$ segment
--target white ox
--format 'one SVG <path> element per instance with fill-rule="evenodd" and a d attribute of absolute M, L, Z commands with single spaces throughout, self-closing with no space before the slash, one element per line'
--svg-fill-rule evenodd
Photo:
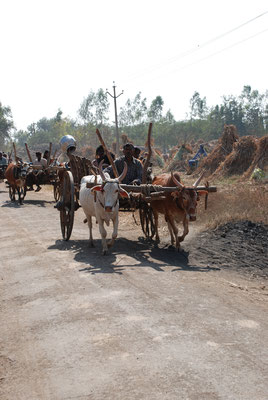
<path fill-rule="evenodd" d="M 102 161 L 99 167 L 100 175 L 97 175 L 97 183 L 94 175 L 84 176 L 81 181 L 79 199 L 87 220 L 89 228 L 89 242 L 90 246 L 94 246 L 92 234 L 92 217 L 94 216 L 99 226 L 99 230 L 101 235 L 102 241 L 103 255 L 107 254 L 108 248 L 113 245 L 117 236 L 118 230 L 119 195 L 125 197 L 129 197 L 128 193 L 120 187 L 120 183 L 124 178 L 127 172 L 127 164 L 125 163 L 124 169 L 121 175 L 116 179 L 111 179 L 108 173 L 102 173 Z M 111 219 L 113 223 L 113 229 L 112 238 L 108 243 L 108 247 L 106 240 L 107 233 L 104 227 L 104 221 L 108 226 Z M 96 183 L 96 185 L 91 189 L 87 187 L 87 183 Z"/>

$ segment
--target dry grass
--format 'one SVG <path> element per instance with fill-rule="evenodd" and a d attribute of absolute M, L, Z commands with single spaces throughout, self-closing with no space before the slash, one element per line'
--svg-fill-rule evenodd
<path fill-rule="evenodd" d="M 226 184 L 217 185 L 218 189 L 217 193 L 210 194 L 208 200 L 208 209 L 204 211 L 204 200 L 201 200 L 198 209 L 198 224 L 205 226 L 207 228 L 213 229 L 220 225 L 224 224 L 231 221 L 245 220 L 249 220 L 253 222 L 263 223 L 268 225 L 268 185 L 263 185 L 252 183 L 243 184 L 228 183 Z"/>

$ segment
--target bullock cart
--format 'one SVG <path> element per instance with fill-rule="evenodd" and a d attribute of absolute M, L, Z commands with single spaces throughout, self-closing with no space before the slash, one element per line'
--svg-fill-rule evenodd
<path fill-rule="evenodd" d="M 7 167 L 7 165 L 0 165 L 0 182 L 2 182 L 4 180 L 5 176 L 5 171 Z"/>
<path fill-rule="evenodd" d="M 84 176 L 91 175 L 97 175 L 97 171 L 89 159 L 84 158 L 71 154 L 69 156 L 69 164 L 65 167 L 58 167 L 59 184 L 58 193 L 58 202 L 56 207 L 60 212 L 60 221 L 62 236 L 65 241 L 69 240 L 72 232 L 75 211 L 80 207 L 79 202 L 79 193 L 81 180 Z"/>
<path fill-rule="evenodd" d="M 41 186 L 45 185 L 49 185 L 53 186 L 53 193 L 55 201 L 58 201 L 60 196 L 60 179 L 59 174 L 61 170 L 65 170 L 65 168 L 64 167 L 49 165 L 50 166 L 44 168 L 40 165 L 31 165 L 28 171 L 27 177 L 26 180 L 26 185 L 28 186 L 35 183 L 35 179 L 38 180 L 38 184 Z M 30 181 L 29 177 L 32 176 L 33 173 L 35 177 L 34 181 Z"/>
<path fill-rule="evenodd" d="M 90 160 L 73 155 L 69 155 L 69 167 L 65 168 L 61 168 L 59 173 L 60 179 L 60 184 L 59 193 L 60 199 L 57 204 L 56 208 L 60 211 L 60 221 L 62 236 L 64 240 L 68 241 L 71 235 L 73 227 L 75 211 L 80 207 L 79 198 L 80 182 L 83 177 L 89 175 L 97 175 L 98 172 L 92 164 Z M 151 203 L 156 200 L 165 200 L 167 194 L 180 190 L 178 187 L 166 187 L 150 184 L 132 185 L 120 184 L 120 187 L 129 193 L 129 199 L 120 199 L 119 204 L 119 212 L 130 212 L 139 211 L 140 224 L 144 235 L 148 238 L 152 238 L 155 234 L 155 223 Z M 215 186 L 199 186 L 195 188 L 191 187 L 186 189 L 193 190 L 204 190 L 209 193 L 218 191 Z M 94 187 L 97 183 L 86 183 L 88 188 Z"/>

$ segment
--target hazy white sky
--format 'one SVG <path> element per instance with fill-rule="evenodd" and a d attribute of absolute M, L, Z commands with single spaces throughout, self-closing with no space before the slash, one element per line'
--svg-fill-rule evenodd
<path fill-rule="evenodd" d="M 268 0 L 257 0 L 250 2 L 243 0 L 190 0 L 184 1 L 173 0 L 0 0 L 1 61 L 0 66 L 0 103 L 11 108 L 17 129 L 26 129 L 29 124 L 44 117 L 52 118 L 60 107 L 64 116 L 77 117 L 77 109 L 90 90 L 107 89 L 111 92 L 114 80 L 119 94 L 124 89 L 124 94 L 118 98 L 118 109 L 123 106 L 128 98 L 132 98 L 140 91 L 149 104 L 157 95 L 161 95 L 165 104 L 165 112 L 170 108 L 176 119 L 183 119 L 189 110 L 189 101 L 195 91 L 199 92 L 201 97 L 206 97 L 209 106 L 221 103 L 223 95 L 240 95 L 244 85 L 249 85 L 263 94 L 268 88 L 267 76 L 268 66 L 267 48 L 268 38 Z M 113 106 L 111 98 L 111 111 Z"/>

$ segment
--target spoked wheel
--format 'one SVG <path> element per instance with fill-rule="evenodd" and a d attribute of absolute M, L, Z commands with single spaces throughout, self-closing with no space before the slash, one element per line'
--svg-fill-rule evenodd
<path fill-rule="evenodd" d="M 155 220 L 151 206 L 149 205 L 145 202 L 141 202 L 140 204 L 139 213 L 142 230 L 146 238 L 153 238 L 155 234 Z"/>
<path fill-rule="evenodd" d="M 60 219 L 62 235 L 64 240 L 68 241 L 71 235 L 73 226 L 74 218 L 74 185 L 73 176 L 70 171 L 66 171 L 64 174 L 62 190 L 62 201 L 61 199 L 62 204 L 60 208 Z"/>
<path fill-rule="evenodd" d="M 53 189 L 54 198 L 56 202 L 60 199 L 60 186 L 59 182 L 54 182 Z"/>

